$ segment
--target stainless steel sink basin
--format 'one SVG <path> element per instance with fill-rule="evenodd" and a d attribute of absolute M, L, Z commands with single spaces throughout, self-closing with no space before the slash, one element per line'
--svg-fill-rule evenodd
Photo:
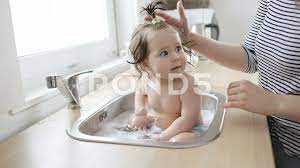
<path fill-rule="evenodd" d="M 213 92 L 202 94 L 202 110 L 204 111 L 212 117 L 207 126 L 203 131 L 198 139 L 188 142 L 159 142 L 151 140 L 141 139 L 133 139 L 103 135 L 99 134 L 106 125 L 111 123 L 114 119 L 126 111 L 134 109 L 134 93 L 133 93 L 115 98 L 105 105 L 89 111 L 87 114 L 82 116 L 75 121 L 70 127 L 67 131 L 68 135 L 73 138 L 82 141 L 86 141 L 100 143 L 110 143 L 131 145 L 146 146 L 166 148 L 186 148 L 200 146 L 208 143 L 212 141 L 217 138 L 220 134 L 222 129 L 226 109 L 222 108 L 226 100 L 225 96 L 219 93 Z"/>

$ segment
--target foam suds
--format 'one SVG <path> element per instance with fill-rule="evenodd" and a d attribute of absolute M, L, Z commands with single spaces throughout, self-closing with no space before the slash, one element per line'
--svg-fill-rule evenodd
<path fill-rule="evenodd" d="M 121 113 L 115 118 L 107 123 L 103 123 L 102 127 L 101 128 L 95 135 L 97 136 L 110 137 L 122 139 L 148 139 L 152 137 L 153 135 L 158 134 L 162 131 L 161 129 L 156 127 L 153 124 L 150 129 L 144 130 L 134 131 L 127 127 L 128 123 L 129 117 L 133 115 L 133 110 L 128 110 L 130 111 L 125 111 Z M 200 135 L 207 130 L 214 116 L 214 112 L 212 112 L 208 110 L 202 110 L 203 121 L 204 123 L 199 131 Z"/>

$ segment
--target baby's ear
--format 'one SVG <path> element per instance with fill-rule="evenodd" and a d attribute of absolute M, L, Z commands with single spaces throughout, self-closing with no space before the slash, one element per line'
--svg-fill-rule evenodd
<path fill-rule="evenodd" d="M 149 60 L 147 59 L 145 59 L 142 64 L 142 65 L 145 69 L 149 69 L 150 68 L 149 64 Z"/>

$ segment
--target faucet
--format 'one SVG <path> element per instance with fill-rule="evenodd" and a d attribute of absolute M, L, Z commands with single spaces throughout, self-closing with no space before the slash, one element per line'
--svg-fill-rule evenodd
<path fill-rule="evenodd" d="M 88 73 L 92 73 L 94 71 L 92 70 L 86 70 L 88 71 L 84 71 L 77 73 L 73 74 L 65 78 L 65 80 L 62 76 L 54 75 L 46 76 L 47 88 L 51 89 L 52 88 L 58 88 L 59 91 L 68 99 L 69 103 L 68 107 L 72 109 L 77 109 L 81 107 L 80 98 L 79 94 L 78 93 L 78 76 L 82 74 Z"/>

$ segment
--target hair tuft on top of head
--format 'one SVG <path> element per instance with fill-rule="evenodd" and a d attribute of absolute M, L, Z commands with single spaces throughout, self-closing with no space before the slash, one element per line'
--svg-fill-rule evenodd
<path fill-rule="evenodd" d="M 167 2 L 164 0 L 154 0 L 145 7 L 142 7 L 142 9 L 141 13 L 146 12 L 146 14 L 150 16 L 153 20 L 156 17 L 155 12 L 155 11 L 159 9 L 160 10 L 167 10 Z"/>

